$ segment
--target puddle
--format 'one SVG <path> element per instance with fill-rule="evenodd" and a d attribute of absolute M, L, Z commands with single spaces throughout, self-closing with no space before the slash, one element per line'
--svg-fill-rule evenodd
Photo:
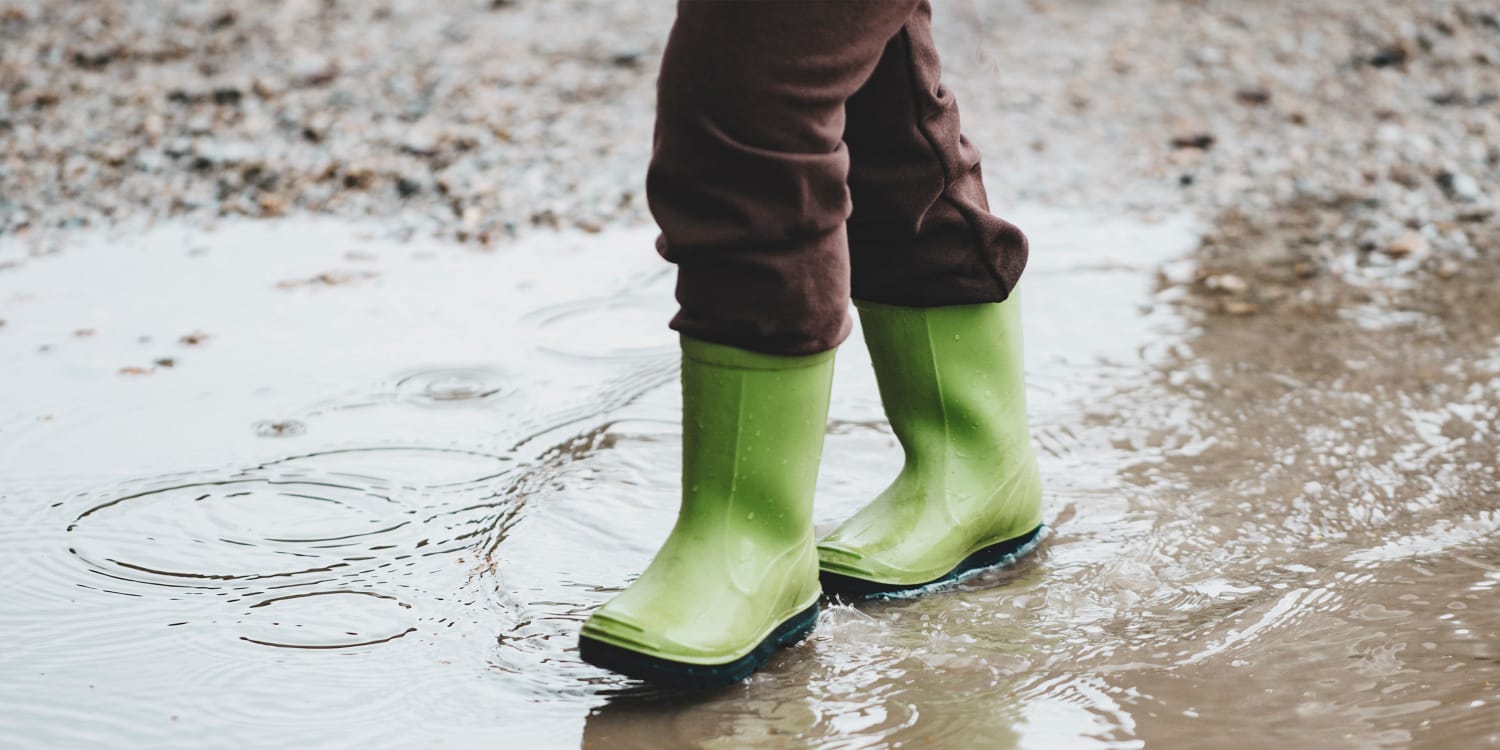
<path fill-rule="evenodd" d="M 477 368 L 447 368 L 413 373 L 402 378 L 395 383 L 395 390 L 401 397 L 415 402 L 441 404 L 495 398 L 509 393 L 512 379 L 501 373 Z"/>
<path fill-rule="evenodd" d="M 385 643 L 414 632 L 406 612 L 412 606 L 393 597 L 364 591 L 335 590 L 299 593 L 265 599 L 249 605 L 245 619 L 240 622 L 243 631 L 239 638 L 248 642 L 266 646 L 297 649 L 353 649 Z"/>
<path fill-rule="evenodd" d="M 70 549 L 92 572 L 121 581 L 168 586 L 202 586 L 212 583 L 319 576 L 360 563 L 379 559 L 379 552 L 397 547 L 412 514 L 393 498 L 354 486 L 312 481 L 286 482 L 245 479 L 181 485 L 131 494 L 87 509 L 68 528 Z"/>
<path fill-rule="evenodd" d="M 1031 410 L 1047 486 L 1051 537 L 1035 556 L 929 597 L 826 607 L 815 635 L 742 686 L 700 697 L 659 693 L 580 663 L 573 645 L 578 625 L 647 563 L 674 518 L 680 442 L 670 276 L 645 229 L 543 237 L 496 251 L 384 240 L 340 222 L 229 223 L 211 232 L 169 226 L 131 237 L 90 237 L 0 275 L 0 586 L 1 745 L 202 747 L 233 735 L 270 746 L 735 747 L 1136 747 L 1140 746 L 1500 747 L 1500 500 L 1495 489 L 1500 320 L 1475 318 L 1460 337 L 1433 311 L 1354 311 L 1341 323 L 1293 328 L 1273 318 L 1203 324 L 1184 318 L 1155 283 L 1159 267 L 1178 274 L 1197 234 L 1183 218 L 1149 223 L 1034 209 L 1016 215 L 1035 247 L 1024 289 Z M 884 423 L 867 355 L 856 335 L 841 351 L 815 520 L 826 531 L 884 485 L 900 452 Z"/>

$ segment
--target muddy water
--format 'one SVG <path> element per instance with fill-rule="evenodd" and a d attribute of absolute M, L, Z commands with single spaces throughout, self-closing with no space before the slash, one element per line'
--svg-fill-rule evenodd
<path fill-rule="evenodd" d="M 1500 503 L 1495 482 L 1500 315 L 1457 315 L 1489 296 L 1395 314 L 1375 303 L 1323 320 L 1189 321 L 1154 284 L 1159 267 L 1179 274 L 1195 233 L 1184 219 L 1146 223 L 1037 210 L 1018 215 L 1037 247 L 1026 293 L 1031 408 L 1048 485 L 1048 543 L 1024 563 L 925 598 L 827 606 L 814 636 L 744 685 L 702 697 L 657 693 L 580 663 L 572 646 L 581 619 L 644 566 L 673 519 L 679 442 L 669 272 L 650 252 L 647 230 L 543 238 L 492 253 L 384 238 L 343 224 L 297 221 L 80 239 L 59 256 L 26 259 L 0 276 L 0 593 L 0 746 L 236 746 L 741 747 L 1500 747 Z M 866 355 L 856 338 L 841 351 L 816 518 L 827 529 L 883 485 L 900 455 L 883 421 Z"/>

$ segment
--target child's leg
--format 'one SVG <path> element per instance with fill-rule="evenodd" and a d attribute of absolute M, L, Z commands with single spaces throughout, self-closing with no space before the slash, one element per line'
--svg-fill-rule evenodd
<path fill-rule="evenodd" d="M 703 685 L 738 681 L 760 666 L 776 647 L 797 641 L 814 626 L 821 591 L 811 509 L 826 421 L 835 347 L 848 334 L 849 258 L 844 224 L 849 214 L 848 154 L 843 145 L 844 102 L 863 83 L 918 0 L 684 0 L 666 52 L 661 78 L 655 153 L 648 180 L 649 203 L 662 229 L 661 251 L 679 266 L 679 312 L 672 324 L 683 336 L 683 501 L 675 527 L 639 580 L 591 616 L 580 630 L 580 655 L 591 663 L 662 682 Z"/>
<path fill-rule="evenodd" d="M 849 101 L 846 137 L 852 162 L 849 179 L 855 208 L 849 224 L 854 295 L 890 423 L 907 456 L 903 471 L 881 495 L 819 544 L 824 588 L 845 593 L 887 592 L 923 586 L 992 563 L 1027 547 L 1041 524 L 1041 486 L 1026 419 L 1018 301 L 1011 295 L 1026 259 L 1026 242 L 1019 230 L 988 212 L 977 151 L 962 137 L 954 97 L 940 84 L 938 60 L 930 32 L 930 11 L 925 0 L 888 46 L 871 80 Z"/>
<path fill-rule="evenodd" d="M 849 152 L 844 146 L 845 101 L 861 87 L 875 68 L 890 39 L 905 23 L 919 0 L 807 0 L 787 1 L 683 0 L 667 47 L 660 79 L 655 149 L 647 183 L 649 205 L 662 230 L 659 250 L 679 267 L 677 331 L 698 339 L 773 354 L 808 354 L 832 349 L 848 335 L 849 262 L 845 223 L 851 209 L 848 188 Z"/>
<path fill-rule="evenodd" d="M 924 0 L 889 43 L 874 73 L 863 88 L 847 102 L 848 124 L 844 137 L 850 151 L 851 165 L 848 181 L 853 196 L 853 212 L 847 225 L 853 260 L 853 296 L 858 300 L 921 307 L 1003 301 L 1019 277 L 1027 257 L 1026 239 L 1017 228 L 990 213 L 981 176 L 979 152 L 961 135 L 958 107 L 951 92 L 941 85 L 939 60 L 931 32 L 931 8 Z"/>

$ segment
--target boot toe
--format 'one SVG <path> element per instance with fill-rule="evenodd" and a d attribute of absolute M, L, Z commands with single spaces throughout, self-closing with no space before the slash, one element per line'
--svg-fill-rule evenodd
<path fill-rule="evenodd" d="M 820 571 L 885 584 L 895 584 L 904 585 L 921 581 L 925 571 L 913 571 L 889 562 L 876 555 L 853 546 L 837 542 L 825 542 L 818 545 Z"/>
<path fill-rule="evenodd" d="M 733 661 L 755 644 L 741 644 L 722 639 L 705 640 L 703 636 L 714 631 L 688 627 L 675 623 L 658 622 L 649 624 L 626 613 L 598 611 L 588 619 L 580 631 L 580 636 L 660 659 L 693 664 L 713 664 Z"/>

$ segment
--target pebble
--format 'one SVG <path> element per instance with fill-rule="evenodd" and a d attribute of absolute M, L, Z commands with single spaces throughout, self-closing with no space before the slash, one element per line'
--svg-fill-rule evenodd
<path fill-rule="evenodd" d="M 1204 280 L 1204 285 L 1207 289 L 1225 294 L 1234 295 L 1244 294 L 1249 288 L 1248 283 L 1240 277 L 1235 275 L 1226 273 L 1209 275 Z"/>
<path fill-rule="evenodd" d="M 1221 306 L 1221 310 L 1226 314 L 1231 316 L 1242 317 L 1254 315 L 1258 314 L 1261 310 L 1260 306 L 1252 302 L 1240 300 L 1224 300 Z"/>
<path fill-rule="evenodd" d="M 1385 253 L 1394 258 L 1402 258 L 1413 255 L 1425 254 L 1428 248 L 1428 241 L 1420 232 L 1408 232 L 1395 239 L 1385 247 Z"/>
<path fill-rule="evenodd" d="M 1455 200 L 1466 203 L 1472 203 L 1479 202 L 1484 196 L 1477 181 L 1469 175 L 1461 172 L 1446 172 L 1439 173 L 1438 182 L 1448 193 Z"/>
<path fill-rule="evenodd" d="M 0 31 L 0 236 L 28 230 L 38 242 L 66 228 L 181 215 L 205 222 L 224 215 L 278 216 L 301 211 L 379 217 L 400 234 L 419 226 L 427 232 L 481 238 L 504 235 L 544 210 L 557 210 L 567 221 L 602 226 L 647 219 L 644 202 L 620 202 L 621 187 L 639 184 L 650 148 L 655 69 L 674 8 L 648 2 L 506 3 L 502 13 L 474 0 L 392 0 L 380 3 L 304 3 L 252 9 L 228 0 L 203 0 L 184 7 L 82 0 L 40 6 L 26 21 Z M 453 205 L 480 207 L 482 226 L 463 226 L 455 220 Z M 467 165 L 465 178 L 436 185 L 436 176 L 455 164 Z"/>

